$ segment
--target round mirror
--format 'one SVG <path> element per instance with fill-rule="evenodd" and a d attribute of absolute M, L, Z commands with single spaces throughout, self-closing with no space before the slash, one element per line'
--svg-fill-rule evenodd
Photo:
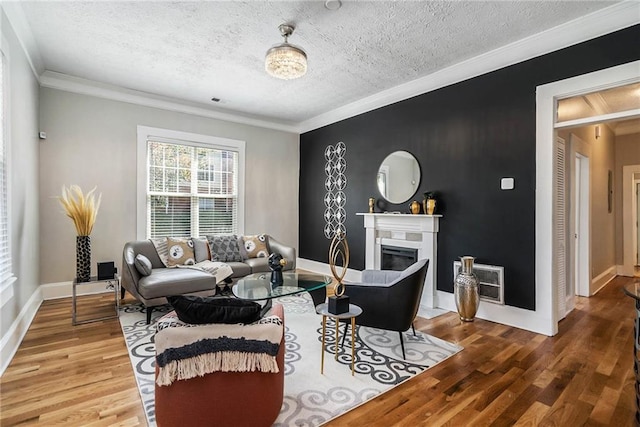
<path fill-rule="evenodd" d="M 415 193 L 418 189 L 421 177 L 420 167 L 415 157 L 410 153 L 406 151 L 396 151 L 387 156 L 380 166 L 377 176 L 377 186 L 381 195 L 388 201 L 395 204 L 407 202 Z"/>

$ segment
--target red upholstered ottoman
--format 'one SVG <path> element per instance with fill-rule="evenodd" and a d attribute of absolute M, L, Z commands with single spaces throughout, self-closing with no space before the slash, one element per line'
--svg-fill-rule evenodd
<path fill-rule="evenodd" d="M 214 372 L 188 379 L 175 380 L 169 385 L 159 386 L 157 380 L 155 386 L 155 410 L 156 420 L 159 427 L 181 426 L 248 426 L 255 427 L 272 425 L 279 413 L 283 402 L 284 374 L 284 356 L 285 346 L 283 332 L 276 358 L 279 372 L 274 373 L 254 371 L 250 372 Z M 272 313 L 281 319 L 284 327 L 284 314 L 282 305 L 275 304 L 272 309 Z M 158 363 L 156 363 L 156 381 L 160 375 Z"/>

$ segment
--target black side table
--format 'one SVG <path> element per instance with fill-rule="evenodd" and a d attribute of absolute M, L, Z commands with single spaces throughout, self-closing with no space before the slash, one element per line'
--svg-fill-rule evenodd
<path fill-rule="evenodd" d="M 640 425 L 640 371 L 639 373 L 640 365 L 640 281 L 635 281 L 635 282 L 625 286 L 624 289 L 624 293 L 635 299 L 636 312 L 636 316 L 634 324 L 634 365 L 635 381 L 636 409 L 636 425 Z"/>

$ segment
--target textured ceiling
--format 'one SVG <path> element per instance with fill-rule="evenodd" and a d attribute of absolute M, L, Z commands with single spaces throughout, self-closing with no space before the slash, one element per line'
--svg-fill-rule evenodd
<path fill-rule="evenodd" d="M 473 57 L 611 5 L 613 2 L 581 1 L 382 1 L 368 2 L 343 0 L 342 8 L 336 11 L 325 9 L 323 1 L 247 2 L 159 2 L 149 1 L 127 2 L 20 2 L 47 70 L 136 90 L 204 104 L 220 111 L 245 113 L 283 122 L 298 123 L 334 109 Z M 297 29 L 289 41 L 307 51 L 309 67 L 307 75 L 297 80 L 283 81 L 268 76 L 264 70 L 264 56 L 267 49 L 282 40 L 277 26 L 284 22 L 294 23 Z M 210 100 L 213 96 L 223 100 L 215 105 Z"/>

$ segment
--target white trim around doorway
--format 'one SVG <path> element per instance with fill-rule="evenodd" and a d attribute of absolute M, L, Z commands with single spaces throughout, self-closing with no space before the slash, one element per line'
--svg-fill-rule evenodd
<path fill-rule="evenodd" d="M 536 89 L 536 167 L 535 272 L 536 310 L 538 317 L 544 319 L 544 323 L 541 327 L 546 335 L 552 336 L 558 333 L 557 297 L 556 284 L 554 280 L 555 264 L 553 241 L 553 217 L 554 149 L 555 131 L 554 126 L 558 99 L 611 88 L 640 81 L 640 61 L 635 61 L 626 64 L 540 86 Z"/>

